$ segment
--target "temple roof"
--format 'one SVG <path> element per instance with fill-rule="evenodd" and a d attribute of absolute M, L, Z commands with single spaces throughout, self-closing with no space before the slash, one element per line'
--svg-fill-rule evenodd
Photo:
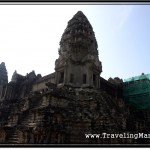
<path fill-rule="evenodd" d="M 47 81 L 51 78 L 54 78 L 55 77 L 55 73 L 50 73 L 52 74 L 49 74 L 38 79 L 35 84 L 38 83 L 42 82 Z"/>

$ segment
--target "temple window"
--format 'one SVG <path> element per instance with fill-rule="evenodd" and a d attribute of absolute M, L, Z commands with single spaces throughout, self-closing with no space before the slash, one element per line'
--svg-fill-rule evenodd
<path fill-rule="evenodd" d="M 86 74 L 83 74 L 83 84 L 86 84 Z"/>
<path fill-rule="evenodd" d="M 70 83 L 73 83 L 74 81 L 74 75 L 72 74 L 70 74 Z"/>
<path fill-rule="evenodd" d="M 93 83 L 95 87 L 96 85 L 96 76 L 97 75 L 93 74 Z"/>
<path fill-rule="evenodd" d="M 60 72 L 60 76 L 59 83 L 63 83 L 64 79 L 64 72 Z"/>

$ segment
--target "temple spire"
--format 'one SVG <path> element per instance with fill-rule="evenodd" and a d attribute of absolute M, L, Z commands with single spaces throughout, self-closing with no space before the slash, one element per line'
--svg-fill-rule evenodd
<path fill-rule="evenodd" d="M 3 85 L 8 83 L 8 77 L 6 67 L 4 62 L 3 61 L 0 65 L 0 85 Z"/>
<path fill-rule="evenodd" d="M 87 53 L 91 53 L 93 55 L 98 56 L 98 52 L 97 47 L 98 47 L 97 42 L 95 36 L 95 34 L 91 25 L 87 18 L 83 13 L 82 11 L 78 11 L 68 23 L 67 27 L 64 32 L 62 36 L 60 41 L 60 45 L 59 54 L 63 56 L 63 54 L 64 56 L 67 52 L 69 56 L 71 52 L 72 53 L 71 57 L 74 61 L 76 59 L 81 60 Z M 82 52 L 82 53 L 80 52 L 81 50 Z"/>
<path fill-rule="evenodd" d="M 56 79 L 56 84 L 68 84 L 77 87 L 86 86 L 90 86 L 99 87 L 99 77 L 102 70 L 101 63 L 99 60 L 98 53 L 98 47 L 94 32 L 92 27 L 86 16 L 84 15 L 82 11 L 78 11 L 72 18 L 72 19 L 68 21 L 68 24 L 63 34 L 60 41 L 59 56 L 55 63 Z"/>

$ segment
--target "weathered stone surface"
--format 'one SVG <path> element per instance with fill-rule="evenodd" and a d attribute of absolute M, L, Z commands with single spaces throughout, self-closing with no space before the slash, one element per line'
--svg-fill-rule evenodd
<path fill-rule="evenodd" d="M 149 133 L 150 112 L 148 110 L 142 111 L 138 111 L 130 106 L 123 100 L 122 93 L 122 88 L 123 84 L 122 80 L 118 78 L 110 79 L 107 81 L 100 76 L 102 69 L 101 63 L 98 58 L 97 41 L 92 27 L 85 15 L 80 10 L 68 23 L 67 27 L 63 34 L 60 42 L 59 57 L 55 63 L 55 72 L 46 76 L 36 75 L 34 71 L 31 72 L 25 76 L 20 75 L 15 71 L 12 77 L 12 81 L 7 84 L 7 71 L 3 62 L 0 67 L 0 77 L 2 77 L 1 72 L 3 72 L 5 79 L 1 78 L 4 81 L 0 90 L 0 144 L 81 144 L 127 144 L 150 143 L 149 139 L 140 139 L 136 140 L 131 138 L 127 139 L 119 138 L 86 138 L 85 134 L 95 134 L 110 133 L 114 134 L 125 133 L 141 133 L 145 132 Z"/>

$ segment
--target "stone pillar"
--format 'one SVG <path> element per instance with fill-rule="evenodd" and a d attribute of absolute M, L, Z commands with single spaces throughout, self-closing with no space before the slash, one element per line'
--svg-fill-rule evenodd
<path fill-rule="evenodd" d="M 3 86 L 0 85 L 0 100 L 2 98 Z"/>
<path fill-rule="evenodd" d="M 7 97 L 6 93 L 7 95 L 7 91 L 8 85 L 5 87 L 4 96 L 2 97 L 6 98 Z"/>
<path fill-rule="evenodd" d="M 5 91 L 6 87 L 7 86 L 3 86 L 2 91 L 1 98 L 5 97 L 4 96 Z"/>
<path fill-rule="evenodd" d="M 58 80 L 59 74 L 56 70 L 55 77 L 55 84 L 58 84 Z"/>
<path fill-rule="evenodd" d="M 9 96 L 8 99 L 11 99 L 12 96 L 13 86 L 10 86 Z"/>
<path fill-rule="evenodd" d="M 67 77 L 68 75 L 68 71 L 65 67 L 64 69 L 64 84 L 68 84 L 68 78 Z"/>

